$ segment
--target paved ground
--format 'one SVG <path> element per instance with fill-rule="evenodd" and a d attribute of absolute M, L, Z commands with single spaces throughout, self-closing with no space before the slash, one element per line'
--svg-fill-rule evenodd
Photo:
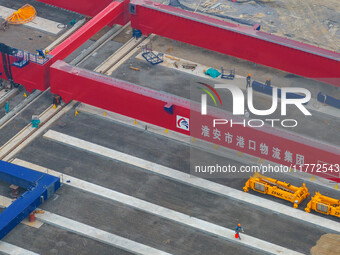
<path fill-rule="evenodd" d="M 3 240 L 7 242 L 38 253 L 41 254 L 51 255 L 64 254 L 79 254 L 88 255 L 96 253 L 103 254 L 111 254 L 126 255 L 130 253 L 121 250 L 78 235 L 74 234 L 53 226 L 44 224 L 41 228 L 37 229 L 21 224 L 20 224 L 6 236 Z"/>
<path fill-rule="evenodd" d="M 228 228 L 233 229 L 238 222 L 242 223 L 247 234 L 258 238 L 309 255 L 311 249 L 322 236 L 329 232 L 323 229 L 247 204 L 204 191 L 145 171 L 132 166 L 51 141 L 39 136 L 28 146 L 21 151 L 16 157 L 149 202 Z M 150 214 L 98 196 L 63 185 L 52 198 L 42 205 L 43 209 L 161 250 L 176 254 L 263 254 L 263 253 Z M 177 141 L 142 130 L 82 112 L 77 117 L 70 111 L 52 125 L 51 129 L 144 159 L 188 173 L 192 161 L 228 163 L 240 167 L 244 163 L 240 163 L 237 157 L 233 159 L 195 148 L 190 148 L 190 144 Z M 41 254 L 131 254 L 120 249 L 72 233 L 54 226 L 44 224 L 39 230 L 20 224 L 3 239 L 5 241 Z M 174 50 L 171 54 L 216 68 L 235 66 L 237 74 L 244 75 L 251 72 L 255 79 L 264 80 L 270 75 L 275 86 L 309 86 L 314 97 L 319 90 L 334 95 L 339 95 L 338 89 L 258 65 L 162 38 L 157 37 L 153 42 L 154 49 L 164 52 L 171 46 Z M 153 67 L 132 57 L 116 71 L 112 76 L 184 97 L 190 98 L 190 85 L 196 81 L 196 77 L 157 66 Z M 301 128 L 295 131 L 311 136 L 317 132 L 317 138 L 338 145 L 340 144 L 338 133 L 339 119 L 313 112 L 313 117 L 317 124 L 311 126 L 309 121 L 294 113 L 301 123 Z M 42 113 L 51 103 L 51 93 L 46 93 L 19 115 L 9 124 L 0 130 L 0 147 L 31 121 L 32 115 Z M 79 66 L 92 70 L 108 57 L 131 37 L 131 29 L 126 29 L 121 35 L 93 54 Z M 34 1 L 25 1 L 25 3 L 34 2 L 40 16 L 66 24 L 72 17 L 79 20 L 80 16 L 70 12 L 64 12 Z M 247 178 L 214 178 L 213 181 L 241 191 Z M 316 190 L 333 197 L 339 197 L 339 191 L 327 189 L 311 182 L 307 184 L 312 195 Z M 68 58 L 68 63 L 99 38 L 95 36 Z M 23 1 L 6 1 L 0 0 L 0 4 L 13 8 L 21 7 Z M 301 181 L 296 178 L 283 175 L 275 176 L 300 187 Z M 250 193 L 291 207 L 290 203 L 254 192 Z M 0 194 L 8 197 L 8 184 L 0 183 Z M 13 106 L 19 102 L 23 91 L 10 101 Z M 259 107 L 267 107 L 268 101 L 260 99 Z M 141 69 L 140 73 L 129 69 L 130 64 Z M 339 218 L 322 216 L 335 222 L 340 222 Z M 303 210 L 307 202 L 303 202 L 297 210 Z M 23 31 L 23 37 L 28 35 L 29 31 Z M 197 79 L 212 84 L 210 80 Z M 26 41 L 22 40 L 22 45 L 28 45 Z M 37 46 L 28 42 L 31 48 Z M 0 118 L 4 110 L 0 109 Z M 230 109 L 228 102 L 226 109 Z"/>
<path fill-rule="evenodd" d="M 124 193 L 229 228 L 233 228 L 238 221 L 243 223 L 248 234 L 307 254 L 310 249 L 323 234 L 327 233 L 322 230 L 306 224 L 241 203 L 202 191 L 195 188 L 148 173 L 120 162 L 116 162 L 50 141 L 40 137 L 18 154 L 18 158 Z M 191 230 L 146 214 L 75 190 L 64 186 L 57 193 L 58 197 L 54 202 L 52 198 L 42 208 L 110 232 L 119 234 L 130 239 L 177 254 L 196 254 L 198 245 L 204 239 L 204 248 L 209 250 L 213 246 L 217 254 L 226 254 L 226 244 L 231 254 L 240 254 L 237 249 L 242 249 L 242 254 L 247 252 L 242 248 L 234 247 L 227 241 L 218 240 Z M 188 171 L 190 149 L 188 145 L 120 124 L 82 113 L 76 117 L 70 112 L 53 125 L 52 129 L 145 159 L 186 172 Z M 217 182 L 241 190 L 246 180 L 242 179 L 213 179 Z M 335 196 L 340 193 L 313 185 L 307 184 L 311 191 L 318 190 Z M 170 246 L 163 244 L 167 239 L 171 239 Z M 234 164 L 241 165 L 234 160 L 224 159 Z M 219 160 L 217 156 L 210 153 L 209 157 Z M 298 182 L 292 178 L 286 178 L 294 184 Z M 201 250 L 197 254 L 207 254 Z M 299 229 L 299 235 L 296 235 L 296 229 Z M 268 197 L 270 199 L 281 202 L 277 199 Z M 337 221 L 332 216 L 328 218 Z M 75 205 L 72 201 L 79 201 Z"/>

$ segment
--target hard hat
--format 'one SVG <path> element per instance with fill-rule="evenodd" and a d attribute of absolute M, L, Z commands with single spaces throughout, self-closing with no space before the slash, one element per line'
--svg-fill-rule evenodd
<path fill-rule="evenodd" d="M 268 81 L 271 79 L 267 78 Z"/>
<path fill-rule="evenodd" d="M 238 224 L 238 227 L 242 226 L 240 225 L 242 224 Z"/>
<path fill-rule="evenodd" d="M 251 76 L 251 74 L 248 74 L 248 76 Z"/>

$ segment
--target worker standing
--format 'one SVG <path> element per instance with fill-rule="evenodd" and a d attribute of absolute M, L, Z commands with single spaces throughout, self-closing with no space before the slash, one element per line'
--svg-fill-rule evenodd
<path fill-rule="evenodd" d="M 236 226 L 235 233 L 235 238 L 239 238 L 241 241 L 240 233 L 239 235 L 240 231 L 244 232 L 243 227 L 242 229 L 241 224 L 239 224 Z"/>
<path fill-rule="evenodd" d="M 40 120 L 38 115 L 32 115 L 32 118 L 31 123 L 33 128 L 38 128 L 39 124 L 40 124 Z"/>
<path fill-rule="evenodd" d="M 248 74 L 247 78 L 246 79 L 246 88 L 251 87 L 251 74 Z"/>
<path fill-rule="evenodd" d="M 271 86 L 271 81 L 268 77 L 265 83 L 266 86 Z"/>

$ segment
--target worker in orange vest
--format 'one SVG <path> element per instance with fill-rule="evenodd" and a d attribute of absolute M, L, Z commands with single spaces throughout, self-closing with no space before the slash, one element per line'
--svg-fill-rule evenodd
<path fill-rule="evenodd" d="M 251 74 L 248 74 L 247 78 L 246 79 L 246 88 L 251 87 Z"/>
<path fill-rule="evenodd" d="M 243 228 L 242 228 L 240 223 L 236 226 L 235 233 L 235 238 L 239 238 L 241 241 L 240 233 L 239 235 L 240 231 L 244 232 Z"/>

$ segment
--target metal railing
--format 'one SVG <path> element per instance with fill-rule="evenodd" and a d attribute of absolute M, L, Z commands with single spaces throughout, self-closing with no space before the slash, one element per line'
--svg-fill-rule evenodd
<path fill-rule="evenodd" d="M 46 56 L 45 58 L 39 55 L 35 54 L 22 50 L 17 50 L 17 51 L 13 56 L 17 58 L 16 62 L 17 61 L 26 61 L 36 63 L 42 65 L 44 64 L 50 59 L 49 56 Z"/>

